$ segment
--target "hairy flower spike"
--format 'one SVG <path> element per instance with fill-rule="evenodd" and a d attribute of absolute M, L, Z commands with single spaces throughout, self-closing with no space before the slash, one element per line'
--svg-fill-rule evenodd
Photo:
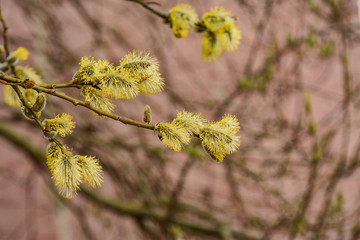
<path fill-rule="evenodd" d="M 24 61 L 28 59 L 28 55 L 29 53 L 27 49 L 23 47 L 19 47 L 18 49 L 11 53 L 11 55 L 13 55 L 20 61 Z"/>
<path fill-rule="evenodd" d="M 235 152 L 240 145 L 240 137 L 236 135 L 240 128 L 238 120 L 235 116 L 228 115 L 223 117 L 221 121 L 213 123 L 208 123 L 200 133 L 200 137 L 203 141 L 203 145 L 205 149 L 215 161 L 222 161 L 225 155 Z"/>
<path fill-rule="evenodd" d="M 76 74 L 75 76 L 78 80 L 78 81 L 96 84 L 98 84 L 103 75 L 100 71 L 104 64 L 103 62 L 98 62 L 93 59 L 95 58 L 82 57 L 80 63 L 80 68 Z"/>
<path fill-rule="evenodd" d="M 139 91 L 145 94 L 156 94 L 162 91 L 164 86 L 164 79 L 161 77 L 159 73 L 155 73 L 148 78 L 138 83 Z"/>
<path fill-rule="evenodd" d="M 225 51 L 231 51 L 229 52 L 236 50 L 240 42 L 241 38 L 241 33 L 238 29 L 234 24 L 227 23 L 223 25 L 219 31 L 219 36 L 222 48 Z"/>
<path fill-rule="evenodd" d="M 230 16 L 230 12 L 226 11 L 223 7 L 218 7 L 210 10 L 209 12 L 205 13 L 202 19 L 203 23 L 206 27 L 207 30 L 204 35 L 202 41 L 202 58 L 204 62 L 211 62 L 217 59 L 221 55 L 222 51 L 232 51 L 236 50 L 240 42 L 241 38 L 241 33 L 238 28 L 234 25 L 235 19 Z"/>
<path fill-rule="evenodd" d="M 61 149 L 55 142 L 51 142 L 48 146 L 47 148 L 47 152 L 46 153 L 47 159 L 46 163 L 49 169 L 53 176 L 54 169 L 58 161 L 61 159 L 62 155 Z"/>
<path fill-rule="evenodd" d="M 118 70 L 122 75 L 131 78 L 135 79 L 138 84 L 139 91 L 146 94 L 154 94 L 158 93 L 163 90 L 164 81 L 160 74 L 159 69 L 158 62 L 156 58 L 152 56 L 150 56 L 150 52 L 144 52 L 134 51 L 127 54 L 121 61 Z"/>
<path fill-rule="evenodd" d="M 217 8 L 212 8 L 209 12 L 205 13 L 202 19 L 204 24 L 209 31 L 216 32 L 220 30 L 224 23 L 233 23 L 234 21 L 235 20 L 231 17 L 230 16 L 230 12 L 224 9 L 226 8 L 222 7 L 215 7 Z"/>
<path fill-rule="evenodd" d="M 174 35 L 179 38 L 186 38 L 189 32 L 189 29 L 195 27 L 195 25 L 199 20 L 199 18 L 195 11 L 190 5 L 186 4 L 181 4 L 174 7 L 170 10 L 169 17 Z"/>
<path fill-rule="evenodd" d="M 103 173 L 101 165 L 99 163 L 98 159 L 92 156 L 78 156 L 78 159 L 80 163 L 81 171 L 85 181 L 93 188 L 100 187 L 103 181 Z"/>
<path fill-rule="evenodd" d="M 107 113 L 111 113 L 114 108 L 114 104 L 113 106 L 111 99 L 107 97 L 109 93 L 105 91 L 100 90 L 90 86 L 83 86 L 81 90 L 83 95 L 84 95 L 86 101 L 87 101 L 95 108 Z M 95 114 L 98 116 L 96 113 Z"/>
<path fill-rule="evenodd" d="M 18 96 L 14 90 L 10 85 L 5 85 L 3 86 L 4 92 L 4 99 L 6 103 L 7 104 L 12 107 L 21 107 L 22 105 L 22 104 Z"/>
<path fill-rule="evenodd" d="M 45 119 L 43 122 L 43 124 L 47 127 L 48 127 L 57 132 L 60 136 L 64 137 L 67 135 L 72 133 L 72 129 L 75 128 L 75 122 L 72 121 L 72 116 L 68 114 L 64 113 L 60 116 L 59 113 L 55 118 L 51 119 Z"/>
<path fill-rule="evenodd" d="M 102 80 L 102 86 L 103 86 L 105 91 L 106 91 L 110 94 L 116 99 L 130 99 L 136 97 L 139 93 L 139 88 L 138 88 L 136 80 L 133 79 L 123 75 L 117 72 L 111 72 L 106 74 Z"/>
<path fill-rule="evenodd" d="M 66 151 L 61 154 L 61 156 L 58 161 L 55 161 L 53 168 L 53 177 L 55 184 L 60 190 L 60 194 L 66 198 L 72 198 L 73 194 L 79 189 L 82 179 L 81 168 L 78 161 L 78 156 L 73 156 L 70 151 Z"/>
<path fill-rule="evenodd" d="M 120 63 L 119 71 L 124 74 L 128 75 L 133 78 L 138 80 L 139 81 L 143 80 L 143 78 L 147 78 L 154 70 L 158 70 L 158 63 L 156 59 L 151 56 L 149 51 L 138 51 L 134 50 L 123 57 Z"/>
<path fill-rule="evenodd" d="M 173 121 L 174 124 L 181 125 L 186 129 L 191 136 L 199 135 L 204 126 L 206 122 L 206 121 L 202 116 L 200 113 L 193 113 L 185 111 L 183 111 L 178 113 L 177 117 Z"/>
<path fill-rule="evenodd" d="M 60 143 L 51 142 L 48 146 L 47 151 L 47 165 L 53 177 L 55 184 L 60 190 L 60 194 L 67 198 L 72 198 L 73 194 L 78 190 L 81 183 L 83 179 L 92 187 L 97 187 L 101 186 L 103 179 L 103 172 L 98 160 L 95 157 L 72 155 L 67 146 Z"/>
<path fill-rule="evenodd" d="M 179 124 L 169 123 L 164 123 L 157 125 L 156 130 L 160 135 L 164 144 L 175 151 L 179 152 L 182 148 L 182 144 L 187 144 L 191 141 L 191 136 L 188 132 L 183 126 Z"/>
<path fill-rule="evenodd" d="M 114 71 L 114 69 L 113 65 L 112 65 L 106 60 L 98 60 L 97 64 L 97 68 L 98 68 L 100 73 L 103 74 L 109 73 Z"/>
<path fill-rule="evenodd" d="M 26 67 L 18 66 L 17 66 L 16 65 L 14 74 L 16 78 L 18 78 L 22 80 L 29 79 L 33 80 L 36 84 L 40 84 L 43 83 L 41 79 L 41 78 L 32 67 L 24 66 Z"/>
<path fill-rule="evenodd" d="M 222 52 L 222 48 L 220 40 L 218 34 L 208 31 L 206 31 L 202 39 L 202 58 L 204 62 L 212 62 L 216 60 L 221 54 Z"/>

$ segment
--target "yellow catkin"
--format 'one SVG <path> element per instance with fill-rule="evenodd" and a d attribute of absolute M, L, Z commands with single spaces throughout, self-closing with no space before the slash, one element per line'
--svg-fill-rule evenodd
<path fill-rule="evenodd" d="M 122 76 L 134 79 L 137 82 L 139 91 L 146 94 L 155 94 L 161 92 L 163 89 L 164 83 L 164 79 L 162 78 L 160 73 L 157 59 L 155 57 L 151 56 L 149 51 L 132 51 L 125 56 L 121 61 L 118 70 L 122 75 Z"/>
<path fill-rule="evenodd" d="M 52 142 L 48 145 L 46 155 L 47 159 L 46 163 L 51 173 L 53 174 L 54 169 L 57 163 L 57 160 L 58 162 L 60 158 L 61 160 L 62 155 L 60 147 L 56 144 L 56 143 Z"/>
<path fill-rule="evenodd" d="M 43 124 L 47 127 L 48 127 L 57 132 L 60 136 L 64 137 L 67 135 L 71 134 L 73 129 L 75 128 L 75 122 L 71 119 L 74 118 L 70 115 L 66 113 L 63 113 L 60 117 L 59 113 L 55 118 L 51 119 L 45 119 L 43 122 Z"/>
<path fill-rule="evenodd" d="M 53 172 L 53 177 L 55 184 L 58 188 L 61 195 L 66 198 L 72 198 L 75 193 L 80 187 L 82 180 L 82 176 L 81 169 L 80 165 L 78 161 L 78 157 L 71 154 L 71 152 L 65 151 L 61 156 L 59 160 L 54 163 Z"/>
<path fill-rule="evenodd" d="M 27 49 L 23 47 L 20 47 L 11 54 L 17 57 L 16 58 L 20 61 L 24 61 L 28 59 L 28 55 L 29 53 Z"/>
<path fill-rule="evenodd" d="M 74 77 L 76 77 L 79 82 L 84 82 L 89 83 L 96 84 L 100 83 L 102 76 L 103 78 L 103 73 L 100 71 L 104 69 L 104 65 L 106 65 L 106 62 L 98 62 L 94 60 L 94 58 L 85 56 L 81 58 L 80 64 L 80 68 Z"/>
<path fill-rule="evenodd" d="M 105 91 L 89 86 L 86 86 L 82 87 L 82 93 L 84 96 L 86 101 L 93 107 L 99 110 L 107 113 L 111 113 L 113 111 L 114 107 L 113 103 L 112 103 L 111 99 L 108 98 L 109 94 Z M 95 114 L 98 116 L 100 115 Z"/>
<path fill-rule="evenodd" d="M 191 136 L 186 129 L 182 126 L 178 124 L 166 123 L 162 123 L 157 126 L 156 129 L 162 139 L 162 142 L 167 146 L 175 151 L 179 152 L 182 148 L 182 144 L 187 144 L 191 141 Z"/>
<path fill-rule="evenodd" d="M 240 43 L 241 37 L 241 33 L 235 25 L 227 23 L 223 25 L 219 31 L 219 37 L 222 48 L 224 51 L 228 51 L 231 52 L 237 49 Z"/>
<path fill-rule="evenodd" d="M 205 32 L 202 41 L 202 58 L 204 62 L 213 62 L 220 56 L 223 51 L 227 51 L 231 52 L 237 49 L 239 45 L 241 38 L 241 33 L 239 29 L 234 25 L 235 18 L 231 17 L 229 12 L 223 7 L 216 7 L 205 13 L 202 19 L 202 22 L 205 26 L 207 30 Z"/>
<path fill-rule="evenodd" d="M 211 31 L 206 31 L 202 39 L 202 58 L 204 62 L 212 62 L 216 60 L 221 54 L 222 52 L 222 48 L 221 43 L 219 37 L 217 33 L 209 32 Z"/>
<path fill-rule="evenodd" d="M 188 132 L 191 136 L 194 136 L 199 135 L 204 126 L 206 122 L 206 121 L 202 116 L 200 113 L 193 113 L 185 111 L 182 111 L 177 114 L 177 118 L 173 119 L 173 123 L 180 125 L 182 125 Z"/>
<path fill-rule="evenodd" d="M 101 166 L 99 163 L 98 159 L 92 156 L 80 156 L 78 157 L 81 169 L 82 175 L 83 176 L 85 181 L 93 188 L 100 187 L 103 181 L 103 171 Z"/>
<path fill-rule="evenodd" d="M 203 15 L 202 20 L 204 24 L 209 31 L 216 32 L 220 30 L 224 23 L 233 23 L 235 20 L 229 15 L 232 14 L 223 7 L 216 7 L 214 8 L 213 8 L 208 12 Z"/>
<path fill-rule="evenodd" d="M 18 96 L 15 91 L 12 87 L 8 85 L 4 85 L 3 88 L 4 93 L 4 97 L 5 103 L 12 107 L 21 107 L 22 105 L 22 104 Z"/>
<path fill-rule="evenodd" d="M 116 99 L 130 99 L 134 98 L 139 94 L 139 90 L 137 81 L 132 78 L 125 76 L 124 76 L 118 72 L 110 72 L 105 74 L 102 80 L 103 89 Z"/>
<path fill-rule="evenodd" d="M 222 161 L 225 156 L 232 153 L 236 151 L 240 145 L 240 137 L 236 135 L 240 128 L 239 122 L 235 116 L 229 115 L 225 115 L 221 121 L 208 123 L 203 129 L 200 134 L 200 138 L 202 139 L 204 148 L 210 155 L 214 160 L 218 161 Z"/>
<path fill-rule="evenodd" d="M 186 4 L 181 4 L 172 8 L 169 13 L 169 18 L 174 35 L 179 38 L 186 38 L 189 32 L 189 28 L 190 29 L 196 26 L 195 25 L 199 20 L 199 18 L 195 11 L 190 5 Z"/>
<path fill-rule="evenodd" d="M 43 83 L 41 79 L 41 78 L 32 67 L 26 66 L 16 66 L 15 69 L 14 76 L 22 80 L 29 79 L 33 80 L 36 84 L 40 84 Z"/>

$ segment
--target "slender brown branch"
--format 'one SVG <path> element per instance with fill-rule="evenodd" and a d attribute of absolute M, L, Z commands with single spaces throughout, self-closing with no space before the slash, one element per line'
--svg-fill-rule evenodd
<path fill-rule="evenodd" d="M 6 55 L 6 57 L 8 57 L 10 53 L 9 50 L 8 44 L 8 40 L 7 33 L 8 27 L 4 19 L 2 14 L 2 10 L 0 6 L 0 20 L 3 27 L 3 37 L 4 47 Z"/>
<path fill-rule="evenodd" d="M 88 103 L 84 101 L 79 100 L 66 95 L 65 93 L 59 93 L 54 90 L 41 87 L 35 84 L 33 88 L 35 90 L 39 92 L 43 92 L 57 97 L 65 100 L 72 103 L 77 106 L 78 105 L 89 109 L 101 116 L 105 116 L 112 119 L 122 122 L 122 123 L 131 125 L 147 129 L 155 130 L 155 125 L 149 124 L 142 122 L 136 121 L 128 118 L 113 114 L 102 111 L 93 107 Z M 0 79 L 7 81 L 11 83 L 16 83 L 21 86 L 22 85 L 23 81 L 17 78 L 11 77 L 4 74 L 0 74 Z M 25 104 L 27 104 L 25 100 Z"/>

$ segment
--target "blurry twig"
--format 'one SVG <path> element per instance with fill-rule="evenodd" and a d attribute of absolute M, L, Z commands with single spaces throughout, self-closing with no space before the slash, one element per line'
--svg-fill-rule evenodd
<path fill-rule="evenodd" d="M 137 3 L 141 5 L 148 10 L 154 14 L 164 19 L 167 19 L 167 15 L 156 10 L 151 7 L 150 8 L 150 4 L 154 4 L 154 2 L 146 2 L 143 0 L 125 0 L 127 1 Z"/>
<path fill-rule="evenodd" d="M 10 53 L 9 50 L 8 44 L 8 40 L 7 33 L 8 27 L 4 19 L 2 14 L 2 10 L 0 6 L 0 20 L 3 27 L 3 37 L 4 47 L 6 55 L 6 57 L 8 57 Z"/>

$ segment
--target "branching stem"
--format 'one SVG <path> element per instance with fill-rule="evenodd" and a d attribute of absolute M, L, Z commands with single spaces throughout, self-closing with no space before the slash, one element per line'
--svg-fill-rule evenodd
<path fill-rule="evenodd" d="M 65 100 L 72 103 L 77 106 L 78 105 L 82 106 L 91 110 L 101 116 L 103 116 L 122 122 L 122 123 L 153 130 L 155 129 L 155 125 L 149 124 L 142 122 L 137 121 L 121 116 L 105 112 L 93 107 L 88 103 L 69 96 L 64 93 L 59 93 L 52 89 L 54 85 L 64 88 L 69 87 L 73 87 L 74 85 L 73 83 L 69 82 L 70 83 L 62 84 L 55 85 L 50 84 L 40 85 L 35 84 L 33 89 L 39 92 L 43 92 L 47 94 L 52 95 Z M 0 73 L 0 79 L 12 84 L 21 85 L 24 81 L 16 78 Z M 27 104 L 25 100 L 25 104 L 23 105 Z M 47 88 L 44 87 L 51 87 Z M 24 98 L 22 101 L 23 102 Z M 43 125 L 42 128 L 43 130 Z"/>

